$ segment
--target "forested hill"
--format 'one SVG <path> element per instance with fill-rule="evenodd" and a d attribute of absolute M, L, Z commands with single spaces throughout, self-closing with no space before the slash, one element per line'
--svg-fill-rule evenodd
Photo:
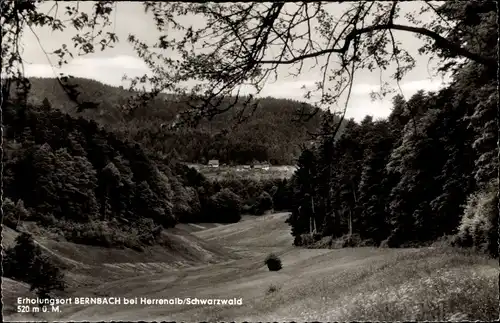
<path fill-rule="evenodd" d="M 40 229 L 47 233 L 73 242 L 93 245 L 136 248 L 157 243 L 163 228 L 173 227 L 177 222 L 238 222 L 243 203 L 250 204 L 245 211 L 261 214 L 272 207 L 273 201 L 276 208 L 287 206 L 279 201 L 286 183 L 279 180 L 262 183 L 211 183 L 195 170 L 169 159 L 157 160 L 138 144 L 99 126 L 95 121 L 74 117 L 45 105 L 18 104 L 7 102 L 3 110 L 4 124 L 3 187 L 4 197 L 3 206 L 4 224 L 15 229 L 27 222 L 37 223 Z M 274 202 L 268 194 L 263 191 L 273 192 Z"/>
<path fill-rule="evenodd" d="M 176 201 L 176 196 L 184 196 L 181 191 L 185 189 L 170 170 L 165 167 L 162 172 L 147 156 L 140 146 L 120 139 L 115 135 L 100 128 L 95 122 L 73 117 L 45 106 L 5 104 L 4 113 L 5 139 L 3 164 L 4 168 L 3 186 L 5 199 L 3 203 L 4 224 L 15 229 L 23 221 L 34 221 L 50 232 L 63 236 L 70 241 L 105 246 L 126 246 L 134 248 L 154 240 L 159 228 L 174 226 L 179 215 L 175 215 L 175 209 L 181 207 Z M 197 205 L 192 201 L 186 201 L 190 205 Z"/>
<path fill-rule="evenodd" d="M 312 111 L 312 107 L 300 102 L 286 99 L 266 98 L 260 99 L 259 106 L 247 120 L 225 134 L 220 132 L 235 123 L 234 118 L 235 110 L 217 116 L 211 120 L 203 120 L 196 129 L 185 129 L 175 132 L 167 130 L 162 124 L 169 125 L 174 121 L 178 113 L 186 110 L 186 105 L 175 102 L 166 95 L 161 95 L 145 107 L 136 109 L 132 114 L 125 112 L 126 101 L 133 94 L 120 87 L 109 86 L 93 80 L 78 78 L 70 79 L 71 84 L 76 84 L 80 100 L 96 103 L 96 107 L 76 112 L 76 104 L 71 101 L 54 78 L 30 78 L 31 86 L 29 102 L 40 105 L 44 100 L 53 107 L 76 117 L 81 116 L 105 126 L 131 140 L 139 142 L 143 147 L 157 154 L 192 163 L 204 163 L 210 159 L 219 159 L 221 163 L 236 164 L 249 163 L 253 161 L 268 161 L 275 165 L 294 164 L 300 152 L 300 145 L 309 140 L 307 132 L 316 132 L 319 125 L 320 113 L 307 122 L 294 122 L 298 110 Z"/>
<path fill-rule="evenodd" d="M 103 103 L 95 110 L 84 110 L 82 114 L 72 109 L 71 101 L 66 100 L 58 84 L 49 90 L 48 80 L 34 79 L 28 102 L 15 95 L 11 96 L 9 101 L 3 103 L 4 147 L 3 161 L 4 224 L 14 229 L 20 229 L 27 222 L 36 224 L 40 233 L 78 243 L 111 247 L 126 247 L 140 249 L 145 245 L 161 244 L 163 228 L 171 227 L 180 222 L 238 222 L 242 210 L 247 213 L 261 214 L 270 209 L 283 209 L 287 207 L 287 181 L 273 180 L 252 183 L 239 181 L 212 183 L 195 170 L 176 162 L 176 158 L 168 154 L 169 146 L 162 146 L 164 150 L 156 151 L 157 138 L 154 131 L 162 130 L 159 124 L 162 120 L 154 115 L 172 111 L 166 104 L 146 110 L 142 116 L 127 118 L 112 103 L 127 99 L 121 96 L 125 91 L 110 87 L 96 95 Z M 106 89 L 102 84 L 91 81 L 86 82 L 99 88 Z M 203 149 L 192 145 L 191 149 Z"/>

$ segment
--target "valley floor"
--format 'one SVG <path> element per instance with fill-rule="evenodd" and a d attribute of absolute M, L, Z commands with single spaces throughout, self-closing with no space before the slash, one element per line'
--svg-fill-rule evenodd
<path fill-rule="evenodd" d="M 493 320 L 498 318 L 498 262 L 465 251 L 437 248 L 399 249 L 365 248 L 325 249 L 304 249 L 293 247 L 289 228 L 285 221 L 287 214 L 281 213 L 261 217 L 248 216 L 238 223 L 227 225 L 179 225 L 172 233 L 186 249 L 151 250 L 150 260 L 146 261 L 147 256 L 129 255 L 128 261 L 112 255 L 112 251 L 104 251 L 93 261 L 83 256 L 87 247 L 54 249 L 58 243 L 39 242 L 75 263 L 67 278 L 73 279 L 74 287 L 68 290 L 69 297 L 93 297 L 99 296 L 134 298 L 146 297 L 152 299 L 177 298 L 218 298 L 222 299 L 241 298 L 243 305 L 60 305 L 61 313 L 15 314 L 15 297 L 29 294 L 28 286 L 6 279 L 3 286 L 5 320 L 107 321 L 111 320 L 144 321 L 281 321 L 414 320 Z M 270 251 L 279 254 L 284 268 L 277 272 L 270 272 L 264 264 L 264 259 Z M 4 239 L 11 239 L 12 232 L 4 231 Z M 189 257 L 176 255 L 189 253 Z"/>

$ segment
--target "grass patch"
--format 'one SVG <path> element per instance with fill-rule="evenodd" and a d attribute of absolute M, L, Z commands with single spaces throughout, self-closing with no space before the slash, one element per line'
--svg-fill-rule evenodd
<path fill-rule="evenodd" d="M 497 319 L 499 314 L 498 305 L 498 270 L 487 264 L 489 260 L 475 255 L 457 251 L 450 248 L 444 250 L 438 249 L 425 249 L 412 255 L 407 254 L 396 257 L 396 262 L 389 262 L 369 268 L 374 272 L 365 282 L 360 284 L 354 293 L 342 297 L 337 305 L 340 310 L 339 316 L 344 320 L 424 320 L 428 321 L 471 320 L 491 321 Z"/>
<path fill-rule="evenodd" d="M 342 306 L 344 320 L 410 320 L 445 321 L 453 319 L 490 321 L 498 318 L 498 285 L 496 276 L 488 277 L 481 276 L 473 271 L 467 270 L 439 271 L 426 278 L 413 279 L 406 283 L 379 289 L 371 293 L 361 293 L 347 299 Z"/>
<path fill-rule="evenodd" d="M 392 249 L 353 248 L 349 250 L 341 249 L 334 251 L 303 268 L 292 267 L 288 268 L 287 274 L 299 276 L 283 287 L 287 292 L 271 294 L 280 298 L 279 302 L 268 296 L 255 310 L 261 313 L 255 320 L 289 320 L 293 318 L 305 321 L 414 321 L 419 320 L 425 321 L 472 320 L 490 321 L 498 319 L 498 266 L 495 260 L 464 250 L 452 248 Z"/>

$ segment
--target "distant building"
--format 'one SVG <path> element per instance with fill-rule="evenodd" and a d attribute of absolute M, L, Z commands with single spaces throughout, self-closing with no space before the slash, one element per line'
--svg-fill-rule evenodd
<path fill-rule="evenodd" d="M 219 167 L 219 161 L 217 160 L 209 160 L 208 165 L 209 167 L 213 167 L 215 168 Z"/>
<path fill-rule="evenodd" d="M 243 165 L 243 168 L 245 169 L 249 169 L 252 167 L 249 165 Z"/>

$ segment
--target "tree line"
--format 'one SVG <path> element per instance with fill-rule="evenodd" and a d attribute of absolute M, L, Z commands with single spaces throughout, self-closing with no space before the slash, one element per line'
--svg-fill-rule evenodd
<path fill-rule="evenodd" d="M 407 100 L 399 95 L 394 97 L 392 111 L 387 119 L 374 121 L 370 116 L 358 123 L 351 120 L 346 124 L 343 134 L 337 139 L 332 137 L 331 130 L 335 125 L 332 114 L 323 115 L 321 137 L 312 148 L 304 149 L 299 159 L 297 171 L 292 179 L 293 212 L 289 220 L 296 245 L 308 244 L 326 237 L 333 239 L 347 237 L 346 242 L 394 247 L 424 245 L 447 236 L 452 244 L 472 247 L 498 257 L 498 132 L 495 119 L 498 100 L 497 81 L 492 70 L 474 63 L 468 63 L 466 67 L 455 74 L 451 84 L 436 93 L 420 91 Z"/>

